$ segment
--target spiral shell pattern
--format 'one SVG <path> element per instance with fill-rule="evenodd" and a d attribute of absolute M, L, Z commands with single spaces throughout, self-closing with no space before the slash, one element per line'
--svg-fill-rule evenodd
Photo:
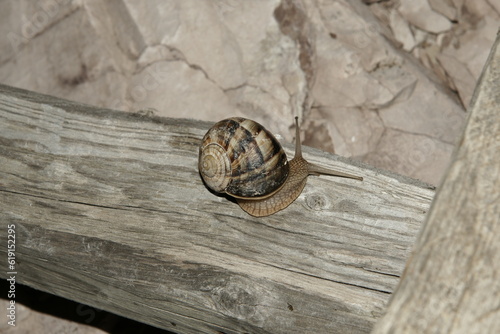
<path fill-rule="evenodd" d="M 213 190 L 217 192 L 224 192 L 228 185 L 231 179 L 230 177 L 231 173 L 231 163 L 223 147 L 217 143 L 209 143 L 200 153 L 199 164 L 199 168 L 206 184 Z"/>
<path fill-rule="evenodd" d="M 199 171 L 207 186 L 217 192 L 223 192 L 238 198 L 248 198 L 268 196 L 278 190 L 284 184 L 289 172 L 289 166 L 286 155 L 279 143 L 270 132 L 257 122 L 243 118 L 236 117 L 223 120 L 215 124 L 205 135 L 200 146 L 199 161 Z"/>

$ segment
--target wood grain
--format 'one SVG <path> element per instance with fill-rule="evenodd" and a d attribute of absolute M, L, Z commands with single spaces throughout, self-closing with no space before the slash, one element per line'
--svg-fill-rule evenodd
<path fill-rule="evenodd" d="M 189 120 L 160 118 L 100 109 L 0 85 L 0 223 L 3 232 L 8 224 L 16 224 L 18 282 L 45 291 L 179 333 L 368 333 L 382 313 L 400 275 L 434 195 L 432 187 L 411 179 L 357 164 L 316 150 L 304 148 L 304 157 L 312 163 L 365 177 L 363 181 L 323 176 L 310 178 L 302 195 L 284 211 L 266 218 L 254 218 L 242 211 L 233 200 L 211 194 L 203 184 L 197 170 L 198 144 L 211 123 Z M 5 260 L 6 239 L 0 238 L 0 255 Z M 7 271 L 5 261 L 0 261 L 1 276 Z M 284 145 L 289 158 L 293 155 L 290 145 Z"/>
<path fill-rule="evenodd" d="M 500 88 L 500 35 L 496 40 L 474 95 L 465 132 L 452 164 L 437 195 L 422 233 L 417 243 L 414 255 L 409 261 L 403 278 L 392 300 L 386 315 L 377 325 L 375 333 L 500 333 Z"/>

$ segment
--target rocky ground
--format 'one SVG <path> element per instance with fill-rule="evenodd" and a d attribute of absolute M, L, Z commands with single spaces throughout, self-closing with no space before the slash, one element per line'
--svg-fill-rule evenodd
<path fill-rule="evenodd" d="M 304 144 L 439 185 L 466 118 L 466 109 L 500 24 L 500 0 L 257 0 L 109 1 L 22 0 L 0 2 L 0 29 L 5 32 L 0 38 L 0 83 L 7 84 L 97 106 L 133 112 L 151 108 L 160 116 L 192 118 L 215 121 L 229 116 L 240 115 L 257 120 L 286 141 L 293 141 L 293 115 L 300 115 Z M 65 320 L 53 321 L 50 315 L 44 315 L 20 305 L 19 316 L 22 320 L 12 333 L 36 333 L 31 328 L 46 326 L 46 332 L 64 323 L 75 333 L 100 333 L 102 329 L 82 325 L 75 310 L 77 323 Z"/>

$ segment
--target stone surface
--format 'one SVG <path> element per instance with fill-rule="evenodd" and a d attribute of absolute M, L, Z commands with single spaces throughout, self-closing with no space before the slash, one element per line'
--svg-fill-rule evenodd
<path fill-rule="evenodd" d="M 417 45 L 417 41 L 411 29 L 408 21 L 404 19 L 398 11 L 394 10 L 389 13 L 389 24 L 394 34 L 395 39 L 402 44 L 403 50 L 407 51 L 411 51 Z"/>
<path fill-rule="evenodd" d="M 389 166 L 389 169 L 401 171 L 403 174 L 412 176 L 418 175 L 424 179 L 435 179 L 435 169 L 445 170 L 449 162 L 449 158 L 453 151 L 454 145 L 446 143 L 425 135 L 419 135 L 388 128 L 384 133 L 376 149 L 370 153 L 365 158 L 365 162 L 375 165 L 380 165 Z"/>
<path fill-rule="evenodd" d="M 449 30 L 451 27 L 451 22 L 446 18 L 432 9 L 427 0 L 400 0 L 400 6 L 398 10 L 404 18 L 417 27 L 428 32 L 437 34 Z"/>
<path fill-rule="evenodd" d="M 426 0 L 420 0 L 416 1 L 404 0 L 399 7 L 397 1 L 388 1 L 375 4 L 370 7 L 382 24 L 390 28 L 392 32 L 387 37 L 400 44 L 403 49 L 408 51 L 426 67 L 433 71 L 445 86 L 457 92 L 463 106 L 467 107 L 477 80 L 479 76 L 499 26 L 500 14 L 500 0 Z M 448 20 L 450 24 L 447 29 L 432 29 L 428 27 L 444 20 Z M 399 16 L 403 16 L 403 20 L 409 25 L 411 36 Z M 432 19 L 437 12 L 441 16 L 439 20 Z"/>
<path fill-rule="evenodd" d="M 428 171 L 439 169 L 444 172 L 443 163 L 433 163 L 430 158 L 406 168 L 401 161 L 411 163 L 412 152 L 408 150 L 394 150 L 395 147 L 407 147 L 416 136 L 425 136 L 436 143 L 426 146 L 428 157 L 444 157 L 445 161 L 450 157 L 452 150 L 442 148 L 454 143 L 460 133 L 465 116 L 462 106 L 455 96 L 432 77 L 417 63 L 406 54 L 387 41 L 382 34 L 384 28 L 364 9 L 346 2 L 318 1 L 319 6 L 309 10 L 312 22 L 316 28 L 316 37 L 317 71 L 315 84 L 312 89 L 313 103 L 312 107 L 314 124 L 313 133 L 320 132 L 322 137 L 332 139 L 335 153 L 345 156 L 352 156 L 372 163 L 380 167 L 397 171 L 438 185 L 442 174 L 434 174 Z M 391 149 L 401 156 L 397 162 L 384 158 L 376 159 L 377 154 L 386 157 Z M 391 140 L 383 140 L 382 133 L 394 130 L 401 131 L 402 135 L 390 136 Z M 314 137 L 306 132 L 306 144 Z"/>
<path fill-rule="evenodd" d="M 385 152 L 381 134 L 388 129 L 429 136 L 441 144 L 451 144 L 459 133 L 464 109 L 445 86 L 433 79 L 405 51 L 413 50 L 428 37 L 420 28 L 436 32 L 449 26 L 448 13 L 433 13 L 441 18 L 430 28 L 422 23 L 433 8 L 426 2 L 406 2 L 385 8 L 387 22 L 377 20 L 370 10 L 380 5 L 367 6 L 361 2 L 284 0 L 264 1 L 149 1 L 145 4 L 127 0 L 110 2 L 84 1 L 78 2 L 48 0 L 39 4 L 25 1 L 7 8 L 6 21 L 23 42 L 8 49 L 0 68 L 0 80 L 5 83 L 95 105 L 129 111 L 153 108 L 158 115 L 213 120 L 236 115 L 255 119 L 289 142 L 293 139 L 293 115 L 299 115 L 303 121 L 305 143 L 346 156 L 362 159 Z M 448 61 L 442 76 L 456 87 L 471 91 L 481 57 L 486 52 L 488 39 L 484 39 L 481 53 L 460 53 L 456 62 Z M 444 170 L 435 170 L 434 177 L 415 169 L 410 175 L 437 184 Z M 451 53 L 423 53 L 430 64 L 435 65 Z M 384 24 L 396 31 L 393 38 L 401 43 L 403 51 L 386 40 L 390 32 Z M 404 173 L 402 169 L 369 158 L 380 166 Z M 465 80 L 459 65 L 471 60 Z M 485 8 L 476 4 L 470 11 L 482 13 Z M 25 26 L 37 28 L 37 32 L 28 34 Z M 18 16 L 26 18 L 24 24 L 15 24 Z M 8 37 L 0 43 L 9 44 Z"/>
<path fill-rule="evenodd" d="M 458 9 L 454 4 L 452 0 L 428 0 L 429 4 L 432 10 L 446 17 L 448 20 L 453 21 L 457 20 L 458 16 Z"/>
<path fill-rule="evenodd" d="M 499 15 L 495 19 L 493 15 L 483 17 L 472 30 L 462 32 L 460 36 L 454 36 L 451 42 L 445 46 L 440 54 L 436 57 L 439 63 L 443 68 L 458 91 L 461 99 L 464 105 L 468 106 L 477 80 L 485 63 L 496 32 L 499 27 Z"/>
<path fill-rule="evenodd" d="M 3 333 L 15 334 L 44 333 L 62 333 L 85 334 L 105 334 L 107 332 L 91 326 L 45 314 L 41 312 L 30 309 L 22 304 L 16 303 L 16 319 L 15 326 L 8 325 L 4 320 L 0 325 L 0 332 Z M 82 317 L 86 319 L 93 314 L 88 312 L 90 308 L 80 304 L 82 307 L 81 309 L 84 313 Z M 1 309 L 6 309 L 8 305 L 8 300 L 0 300 Z"/>

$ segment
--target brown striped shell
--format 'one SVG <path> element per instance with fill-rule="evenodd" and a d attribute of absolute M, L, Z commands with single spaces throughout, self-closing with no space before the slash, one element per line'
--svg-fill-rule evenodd
<path fill-rule="evenodd" d="M 207 186 L 216 192 L 225 193 L 237 198 L 251 198 L 271 195 L 281 187 L 289 175 L 289 164 L 285 153 L 279 143 L 270 132 L 257 122 L 243 118 L 236 117 L 219 121 L 207 132 L 202 141 L 199 153 L 199 170 L 202 177 Z"/>

